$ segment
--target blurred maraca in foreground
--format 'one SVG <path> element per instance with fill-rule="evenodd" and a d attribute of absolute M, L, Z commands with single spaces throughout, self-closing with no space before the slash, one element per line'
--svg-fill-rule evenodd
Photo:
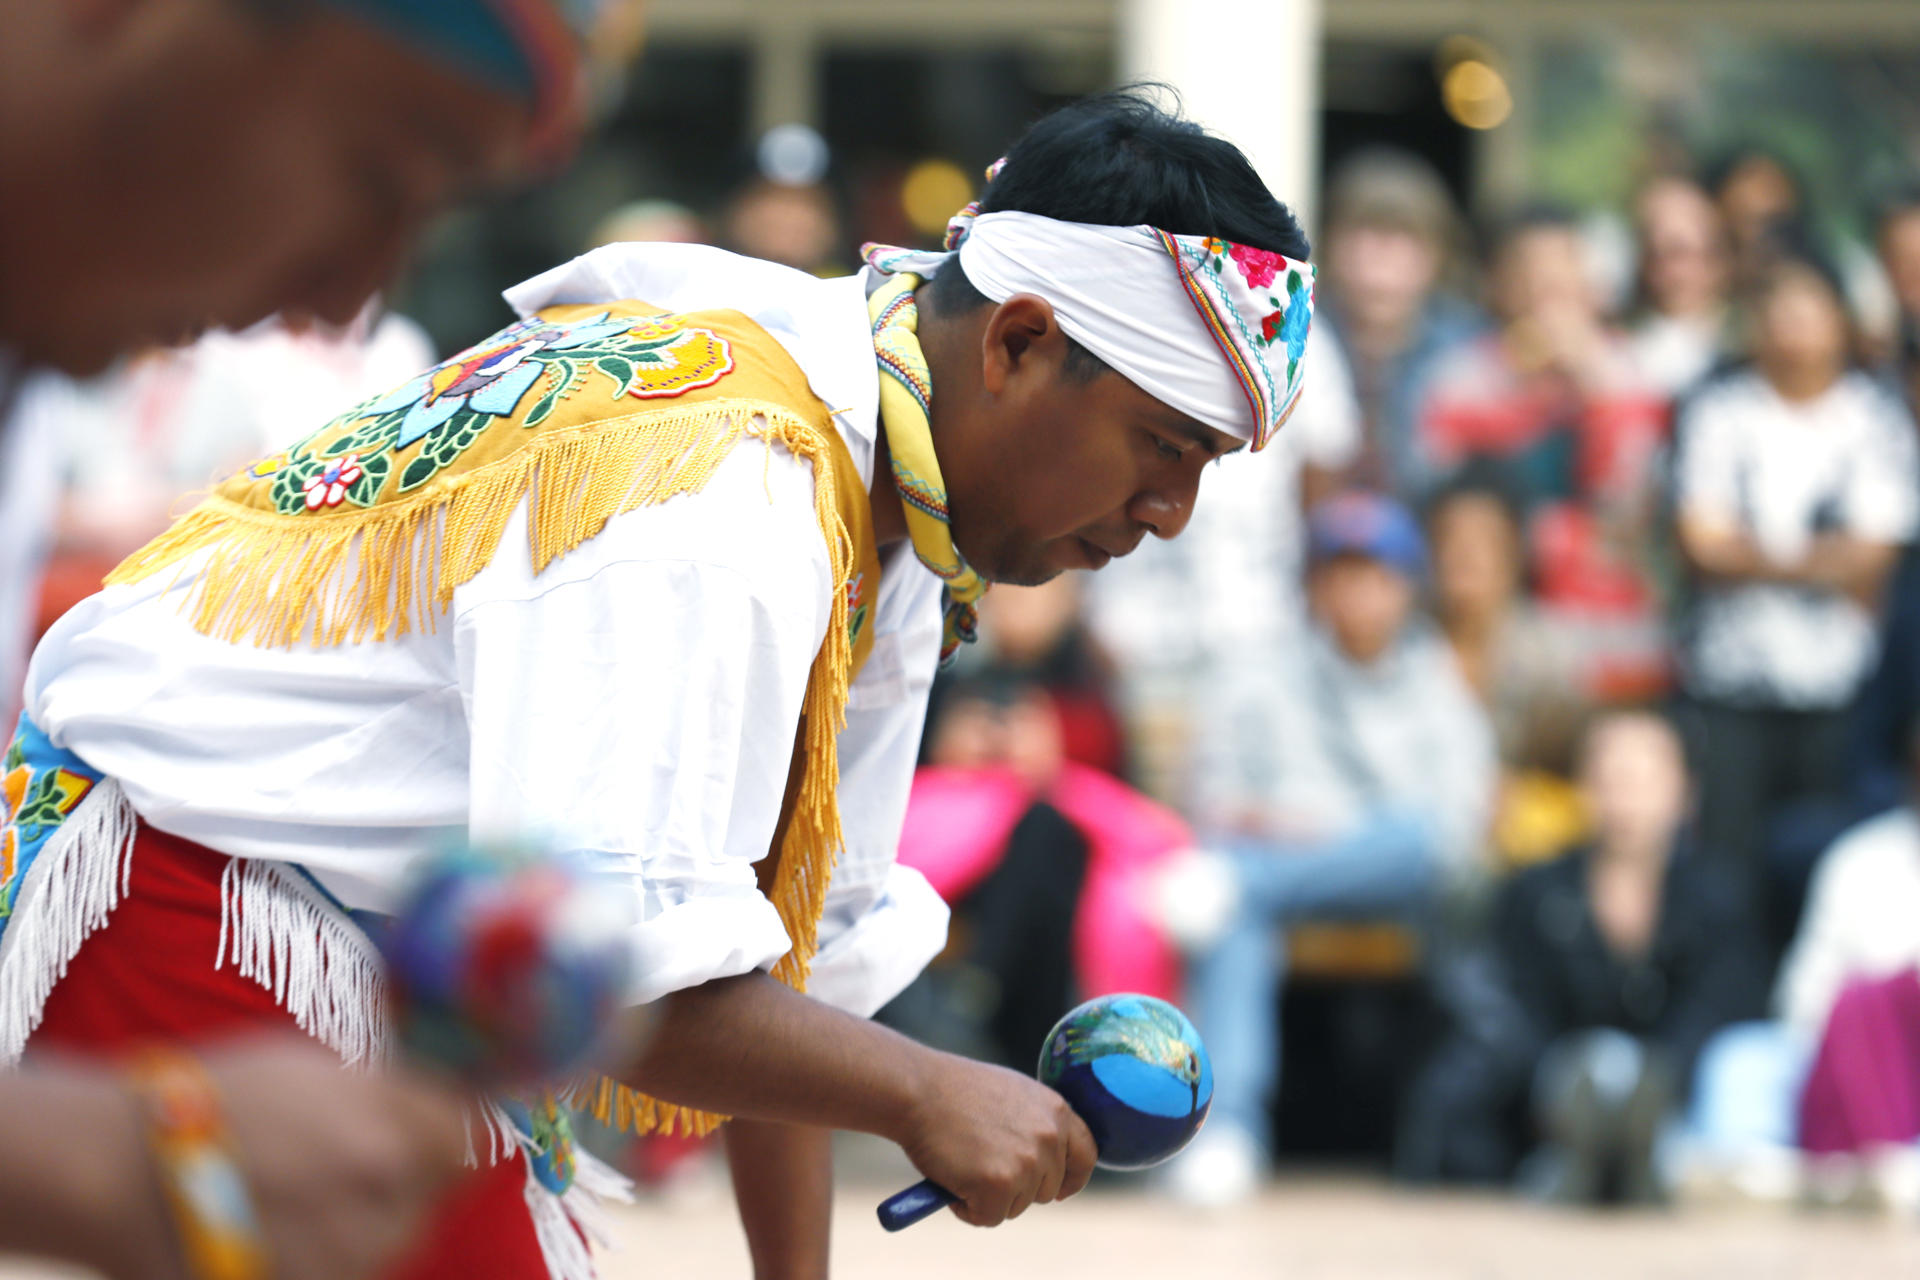
<path fill-rule="evenodd" d="M 1087 1125 L 1095 1141 L 1101 1168 L 1140 1170 L 1162 1162 L 1183 1149 L 1201 1127 L 1210 1106 L 1213 1083 L 1211 1064 L 1197 1031 L 1177 1007 L 1138 993 L 1103 996 L 1074 1008 L 1054 1026 L 1042 1048 L 1037 1079 L 1060 1092 Z M 955 1202 L 957 1197 L 928 1179 L 888 1199 L 878 1209 L 881 1224 L 889 1231 L 900 1230 Z"/>
<path fill-rule="evenodd" d="M 621 1004 L 629 972 L 628 921 L 609 885 L 563 860 L 465 845 L 441 853 L 430 862 L 379 941 L 388 966 L 392 1015 L 402 1051 L 490 1089 L 555 1082 L 580 1069 L 594 1051 Z"/>

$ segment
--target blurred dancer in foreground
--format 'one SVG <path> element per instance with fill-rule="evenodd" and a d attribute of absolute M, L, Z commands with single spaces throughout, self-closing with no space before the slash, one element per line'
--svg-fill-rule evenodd
<path fill-rule="evenodd" d="M 9 211 L 0 238 L 0 427 L 24 372 L 42 366 L 82 375 L 142 346 L 187 338 L 211 326 L 240 328 L 280 310 L 344 323 L 391 271 L 423 222 L 456 194 L 512 176 L 563 147 L 577 118 L 578 40 L 548 0 L 457 0 L 423 10 L 394 0 L 167 0 L 37 0 L 9 7 L 0 53 L 0 200 Z M 238 1262 L 221 1276 L 314 1280 L 359 1276 L 405 1246 L 421 1213 L 460 1168 L 463 1144 L 456 1103 L 412 1079 L 342 1073 L 335 1057 L 294 1040 L 206 1055 L 168 1054 L 131 1070 L 50 1062 L 0 1081 L 0 1206 L 0 1248 L 66 1257 L 116 1277 L 206 1276 L 212 1250 Z M 69 794 L 30 794 L 9 771 L 0 812 L 13 814 Z M 221 1184 L 226 1196 L 176 1195 L 193 1175 Z M 23 938 L 15 928 L 0 942 L 0 962 Z"/>

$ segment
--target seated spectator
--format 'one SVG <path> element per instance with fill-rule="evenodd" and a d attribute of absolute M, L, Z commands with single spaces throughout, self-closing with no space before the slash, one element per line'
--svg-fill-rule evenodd
<path fill-rule="evenodd" d="M 1354 493 L 1327 500 L 1308 517 L 1308 592 L 1315 629 L 1298 647 L 1253 655 L 1249 668 L 1223 680 L 1218 694 L 1233 704 L 1205 742 L 1200 803 L 1214 851 L 1183 860 L 1160 879 L 1164 916 L 1192 953 L 1191 1010 L 1215 1057 L 1216 1097 L 1208 1127 L 1171 1173 L 1175 1193 L 1193 1203 L 1227 1203 L 1252 1193 L 1266 1161 L 1267 1107 L 1279 1060 L 1277 998 L 1283 975 L 1274 934 L 1304 919 L 1423 915 L 1450 874 L 1462 874 L 1479 854 L 1494 778 L 1492 734 L 1445 645 L 1416 610 L 1424 554 L 1418 529 L 1408 511 L 1387 499 Z"/>
<path fill-rule="evenodd" d="M 1671 400 L 1694 384 L 1722 359 L 1728 341 L 1730 261 L 1728 238 L 1714 199 L 1697 183 L 1685 177 L 1669 176 L 1655 180 L 1640 192 L 1635 208 L 1640 253 L 1637 314 L 1631 325 L 1631 349 L 1641 372 L 1654 391 Z"/>
<path fill-rule="evenodd" d="M 1595 827 L 1591 842 L 1547 864 L 1520 871 L 1500 889 L 1473 998 L 1458 1003 L 1455 1029 L 1416 1082 L 1397 1155 L 1403 1172 L 1423 1178 L 1501 1179 L 1518 1168 L 1528 1190 L 1575 1203 L 1614 1198 L 1648 1201 L 1662 1194 L 1653 1159 L 1655 1138 L 1685 1090 L 1701 1048 L 1718 1028 L 1753 1014 L 1764 982 L 1760 957 L 1734 895 L 1711 864 L 1685 851 L 1681 838 L 1688 805 L 1688 777 L 1679 735 L 1665 719 L 1650 712 L 1611 712 L 1595 722 L 1582 747 L 1579 777 Z"/>
<path fill-rule="evenodd" d="M 1900 547 L 1915 533 L 1920 477 L 1912 422 L 1898 401 L 1870 376 L 1849 366 L 1850 329 L 1836 281 L 1809 258 L 1784 258 L 1766 271 L 1758 299 L 1753 363 L 1714 380 L 1691 400 L 1678 423 L 1675 501 L 1680 546 L 1697 582 L 1684 616 L 1683 676 L 1701 774 L 1703 847 L 1732 864 L 1751 900 L 1767 909 L 1775 949 L 1792 931 L 1799 905 L 1790 888 L 1804 875 L 1768 871 L 1766 837 L 1770 823 L 1792 802 L 1845 801 L 1848 707 L 1875 665 L 1877 650 L 1876 611 Z"/>
<path fill-rule="evenodd" d="M 1729 151 L 1714 164 L 1707 183 L 1721 209 L 1732 247 L 1733 293 L 1744 304 L 1762 288 L 1772 268 L 1783 259 L 1805 254 L 1808 245 L 1820 244 L 1823 257 L 1831 263 L 1851 312 L 1871 329 L 1875 341 L 1890 345 L 1892 299 L 1872 251 L 1845 233 L 1831 234 L 1836 223 L 1824 219 L 1805 172 L 1783 153 L 1763 145 L 1746 144 Z"/>
<path fill-rule="evenodd" d="M 1848 1067 L 1868 1066 L 1847 1042 L 1856 1032 L 1848 1023 L 1911 981 L 1920 957 L 1920 817 L 1913 800 L 1918 751 L 1908 759 L 1909 798 L 1900 807 L 1858 825 L 1827 850 L 1815 873 L 1804 918 L 1781 967 L 1774 994 L 1774 1021 L 1732 1027 L 1715 1038 L 1702 1059 L 1695 1102 L 1682 1151 L 1683 1182 L 1695 1191 L 1765 1199 L 1795 1199 L 1805 1188 L 1807 1169 L 1794 1150 L 1804 1139 L 1813 1148 L 1839 1149 L 1834 1130 L 1872 1130 L 1872 1093 L 1849 1104 L 1844 1087 Z M 1831 1059 L 1846 1055 L 1852 1062 L 1832 1062 L 1820 1089 L 1809 1089 L 1809 1074 L 1824 1039 Z M 1893 1035 L 1877 1050 L 1881 1069 L 1893 1075 L 1916 1067 L 1892 1052 Z M 1835 1124 L 1849 1115 L 1864 1115 L 1859 1123 Z"/>
<path fill-rule="evenodd" d="M 980 602 L 981 641 L 961 654 L 961 671 L 1034 685 L 1045 694 L 1059 727 L 1062 751 L 1067 759 L 1119 776 L 1126 774 L 1127 746 L 1114 690 L 1116 681 L 1109 661 L 1083 621 L 1082 591 L 1083 575 L 1061 575 L 1037 587 L 1001 587 Z M 947 690 L 936 683 L 935 700 L 940 700 Z"/>
<path fill-rule="evenodd" d="M 1347 478 L 1360 485 L 1405 496 L 1421 493 L 1432 479 L 1417 444 L 1418 419 L 1427 386 L 1456 349 L 1486 328 L 1478 309 L 1448 289 L 1466 260 L 1462 222 L 1442 179 L 1424 160 L 1405 152 L 1370 149 L 1344 162 L 1329 184 L 1327 224 L 1321 247 L 1322 272 L 1316 301 L 1322 330 L 1337 332 L 1352 369 L 1363 428 L 1364 449 L 1346 468 Z"/>
<path fill-rule="evenodd" d="M 1577 223 L 1567 212 L 1541 206 L 1512 219 L 1498 238 L 1489 290 L 1502 329 L 1462 351 L 1430 389 L 1421 420 L 1421 447 L 1441 478 L 1474 458 L 1500 458 L 1520 486 L 1528 508 L 1528 541 L 1537 594 L 1546 608 L 1577 621 L 1596 647 L 1596 678 L 1614 681 L 1623 692 L 1650 693 L 1664 667 L 1665 638 L 1660 625 L 1649 551 L 1656 494 L 1654 463 L 1664 444 L 1667 414 L 1664 400 L 1640 375 L 1625 338 L 1605 322 Z"/>
<path fill-rule="evenodd" d="M 1897 311 L 1894 349 L 1888 372 L 1911 408 L 1920 407 L 1920 185 L 1913 185 L 1882 201 L 1876 222 L 1876 241 L 1880 263 L 1894 295 Z"/>
<path fill-rule="evenodd" d="M 1904 802 L 1907 789 L 1907 747 L 1913 727 L 1920 722 L 1920 546 L 1908 543 L 1888 583 L 1877 665 L 1852 708 L 1852 755 L 1848 769 L 1853 795 L 1840 814 L 1855 821 Z M 1894 393 L 1904 399 L 1910 415 L 1920 410 L 1920 187 L 1912 187 L 1883 202 L 1878 221 L 1878 240 L 1883 265 L 1899 304 L 1898 346 L 1887 374 Z"/>
<path fill-rule="evenodd" d="M 1707 184 L 1718 204 L 1730 236 L 1736 290 L 1743 295 L 1759 287 L 1762 277 L 1776 257 L 1783 238 L 1806 224 L 1808 216 L 1806 184 L 1794 166 L 1780 154 L 1761 146 L 1746 145 L 1734 149 L 1714 163 Z"/>
<path fill-rule="evenodd" d="M 1146 878 L 1192 839 L 1183 821 L 1101 770 L 1076 762 L 1066 753 L 1057 709 L 1042 688 L 1022 678 L 991 674 L 948 683 L 931 726 L 927 756 L 910 795 L 899 848 L 900 861 L 920 871 L 954 910 L 949 948 L 933 970 L 890 1016 L 943 1045 L 1029 1072 L 1050 1026 L 1074 1003 L 1096 994 L 1137 991 L 1171 998 L 1177 985 L 1174 951 L 1143 912 Z"/>
<path fill-rule="evenodd" d="M 1491 836 L 1497 853 L 1508 863 L 1532 862 L 1562 850 L 1584 834 L 1584 816 L 1569 782 L 1574 739 L 1592 701 L 1583 685 L 1578 643 L 1572 628 L 1542 612 L 1525 594 L 1525 552 L 1519 506 L 1503 474 L 1493 465 L 1469 465 L 1428 503 L 1426 526 L 1433 558 L 1432 593 L 1435 616 L 1467 683 L 1488 711 L 1498 744 L 1502 782 Z"/>

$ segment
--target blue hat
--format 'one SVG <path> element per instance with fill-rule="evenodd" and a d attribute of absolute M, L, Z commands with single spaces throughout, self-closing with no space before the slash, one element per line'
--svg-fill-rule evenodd
<path fill-rule="evenodd" d="M 1317 564 L 1341 555 L 1359 555 L 1378 561 L 1414 578 L 1423 574 L 1426 560 L 1424 540 L 1414 517 L 1401 503 L 1371 493 L 1346 492 L 1323 501 L 1313 508 L 1307 521 L 1307 553 L 1310 564 Z"/>

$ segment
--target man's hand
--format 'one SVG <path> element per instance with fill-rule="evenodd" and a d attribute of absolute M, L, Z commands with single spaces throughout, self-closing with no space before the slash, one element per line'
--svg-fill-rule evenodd
<path fill-rule="evenodd" d="M 466 1148 L 460 1102 L 442 1086 L 404 1074 L 364 1074 L 345 1070 L 333 1054 L 296 1035 L 252 1041 L 202 1055 L 254 1206 L 274 1280 L 357 1280 L 396 1259 L 449 1182 L 461 1174 Z M 17 1072 L 0 1074 L 0 1148 L 12 1154 L 0 1161 L 0 1250 L 78 1262 L 116 1280 L 185 1280 L 187 1269 L 147 1137 L 147 1104 L 122 1072 L 97 1062 L 44 1054 Z"/>
<path fill-rule="evenodd" d="M 460 1102 L 447 1088 L 406 1072 L 370 1073 L 345 1070 L 331 1053 L 301 1043 L 275 1041 L 206 1057 L 267 1244 L 276 1280 L 347 1280 L 367 1274 L 402 1251 L 445 1188 L 463 1171 L 466 1142 Z"/>
<path fill-rule="evenodd" d="M 962 1220 L 976 1226 L 993 1226 L 1018 1216 L 1033 1204 L 1044 1204 L 1076 1194 L 1088 1184 L 1097 1155 L 1091 1132 L 1056 1091 L 1009 1070 L 942 1054 L 936 1056 L 900 1144 L 920 1172 L 961 1198 L 952 1210 Z"/>

